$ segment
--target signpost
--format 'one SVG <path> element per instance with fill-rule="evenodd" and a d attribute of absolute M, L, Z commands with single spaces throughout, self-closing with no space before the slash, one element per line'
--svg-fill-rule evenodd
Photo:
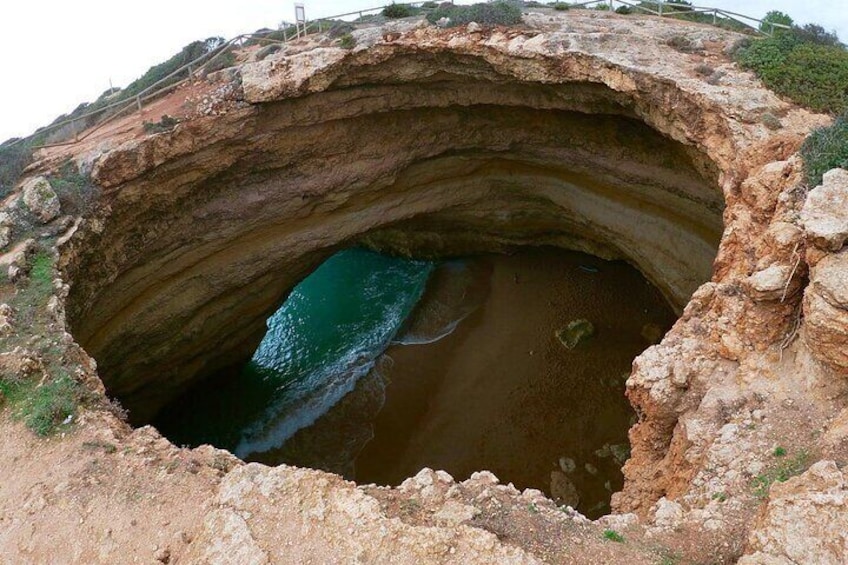
<path fill-rule="evenodd" d="M 297 36 L 299 39 L 301 32 L 306 35 L 307 28 L 306 30 L 307 25 L 305 11 L 305 7 L 303 3 L 295 3 L 295 19 Z"/>

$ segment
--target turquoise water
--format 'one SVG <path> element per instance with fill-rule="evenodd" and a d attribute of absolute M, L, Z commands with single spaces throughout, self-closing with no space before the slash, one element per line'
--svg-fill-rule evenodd
<path fill-rule="evenodd" d="M 164 412 L 155 425 L 175 443 L 194 446 L 207 443 L 231 450 L 242 459 L 277 448 L 299 430 L 311 424 L 352 390 L 358 379 L 366 374 L 397 333 L 422 295 L 434 266 L 431 262 L 395 258 L 360 249 L 350 249 L 337 253 L 297 286 L 282 306 L 268 321 L 268 331 L 249 363 L 230 370 L 188 392 Z"/>

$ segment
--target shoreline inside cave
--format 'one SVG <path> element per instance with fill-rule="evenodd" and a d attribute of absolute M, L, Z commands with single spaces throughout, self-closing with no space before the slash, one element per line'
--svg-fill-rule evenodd
<path fill-rule="evenodd" d="M 636 416 L 624 393 L 633 358 L 664 334 L 676 318 L 659 291 L 627 263 L 551 248 L 528 248 L 511 255 L 487 255 L 477 259 L 479 272 L 487 273 L 485 300 L 451 334 L 431 344 L 392 346 L 385 355 L 392 360 L 381 369 L 388 382 L 385 403 L 377 418 L 374 436 L 356 460 L 354 476 L 357 482 L 396 485 L 425 466 L 448 471 L 459 481 L 484 468 L 519 488 L 537 488 L 561 504 L 570 504 L 592 518 L 608 513 L 611 494 L 623 487 L 622 463 L 630 455 L 627 434 Z M 592 321 L 596 335 L 568 350 L 556 336 L 557 331 L 578 318 Z"/>
<path fill-rule="evenodd" d="M 632 359 L 665 332 L 676 318 L 658 290 L 628 264 L 553 248 L 525 248 L 511 255 L 484 255 L 461 261 L 442 262 L 431 277 L 424 295 L 403 328 L 367 376 L 360 378 L 352 391 L 309 426 L 298 431 L 278 447 L 248 454 L 244 459 L 273 465 L 285 463 L 335 472 L 360 483 L 396 485 L 425 467 L 446 470 L 460 480 L 483 468 L 520 488 L 538 488 L 559 503 L 573 505 L 591 517 L 608 512 L 610 495 L 622 486 L 621 466 L 629 453 L 627 432 L 635 416 L 623 392 Z M 577 318 L 591 321 L 596 334 L 573 349 L 566 348 L 555 333 Z M 216 416 L 228 414 L 225 402 L 237 403 L 236 394 L 254 395 L 252 391 L 239 391 L 219 380 L 205 383 L 195 394 L 205 395 L 222 386 L 221 403 L 212 408 Z M 165 434 L 173 438 L 175 420 L 160 419 Z M 197 410 L 185 397 L 174 404 L 177 410 Z"/>

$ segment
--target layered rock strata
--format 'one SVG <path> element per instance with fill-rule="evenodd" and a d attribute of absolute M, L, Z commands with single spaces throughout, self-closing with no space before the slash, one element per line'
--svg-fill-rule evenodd
<path fill-rule="evenodd" d="M 748 553 L 749 562 L 790 562 L 806 547 L 827 558 L 845 558 L 842 546 L 826 546 L 828 532 L 805 509 L 818 492 L 834 494 L 829 513 L 845 490 L 839 466 L 848 461 L 844 340 L 844 219 L 827 203 L 839 201 L 845 173 L 836 171 L 808 195 L 796 150 L 809 130 L 828 121 L 779 99 L 723 55 L 740 39 L 734 33 L 683 23 L 575 12 L 559 16 L 528 14 L 523 27 L 507 30 L 443 30 L 410 23 L 355 31 L 356 47 L 349 51 L 327 38 L 293 43 L 261 61 L 249 61 L 221 75 L 227 110 L 186 118 L 170 133 L 103 140 L 84 149 L 46 154 L 33 175 L 72 156 L 103 190 L 95 213 L 77 221 L 60 248 L 64 282 L 54 311 L 63 330 L 65 307 L 72 335 L 98 363 L 83 365 L 97 395 L 99 379 L 142 422 L 192 382 L 249 354 L 264 330 L 264 321 L 294 285 L 334 251 L 352 243 L 421 256 L 442 256 L 525 245 L 555 245 L 628 260 L 642 270 L 683 314 L 670 334 L 635 360 L 627 391 L 640 419 L 630 432 L 633 454 L 625 466 L 626 486 L 612 500 L 619 513 L 595 523 L 494 484 L 443 485 L 460 498 L 443 497 L 423 514 L 406 510 L 431 486 L 370 491 L 314 471 L 246 466 L 207 453 L 203 463 L 225 477 L 189 479 L 195 491 L 209 493 L 202 504 L 187 499 L 171 513 L 195 534 L 154 550 L 160 561 L 184 555 L 195 561 L 279 560 L 274 547 L 281 538 L 295 554 L 323 545 L 369 562 L 391 553 L 430 562 L 450 562 L 456 551 L 471 563 L 477 554 L 511 562 L 558 561 L 610 552 L 612 562 L 657 562 L 659 555 L 636 554 L 653 543 L 681 548 L 693 557 L 728 562 Z M 144 497 L 167 491 L 159 461 L 179 461 L 193 453 L 166 445 L 126 451 L 106 460 L 118 476 L 146 476 Z M 4 545 L 30 556 L 25 540 L 42 535 L 39 507 L 8 500 Z M 543 519 L 586 529 L 582 543 L 551 545 L 535 533 Z M 109 441 L 137 448 L 139 434 L 109 414 L 97 413 L 78 432 L 87 438 L 105 423 L 121 431 Z M 58 487 L 50 496 L 68 508 L 109 507 L 108 487 L 91 491 L 90 498 L 71 497 Z M 793 545 L 794 534 L 773 524 L 798 499 L 807 545 Z M 602 545 L 598 528 L 615 528 L 651 544 Z M 499 527 L 536 513 L 543 516 L 514 538 Z M 296 533 L 268 508 L 267 500 L 297 513 Z M 81 547 L 74 555 L 90 556 L 100 534 L 69 535 Z M 162 517 L 145 497 L 128 509 Z M 797 482 L 770 488 L 826 456 Z M 782 128 L 774 132 L 760 122 L 765 113 L 780 117 Z M 28 494 L 50 478 L 36 471 Z M 694 69 L 701 64 L 715 68 L 709 80 Z M 367 528 L 356 532 L 359 514 L 368 515 Z M 350 527 L 344 540 L 335 530 Z"/>

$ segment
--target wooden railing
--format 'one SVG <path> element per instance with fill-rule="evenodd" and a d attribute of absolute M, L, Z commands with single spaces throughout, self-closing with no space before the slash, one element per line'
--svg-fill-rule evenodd
<path fill-rule="evenodd" d="M 76 133 L 73 139 L 60 142 L 31 146 L 36 149 L 75 144 L 85 139 L 106 125 L 133 110 L 142 111 L 144 104 L 170 91 L 189 81 L 227 53 L 233 46 L 241 46 L 250 41 L 267 44 L 283 44 L 312 33 L 322 33 L 340 20 L 355 16 L 361 19 L 368 15 L 382 12 L 385 5 L 316 19 L 300 25 L 283 23 L 280 30 L 271 30 L 261 33 L 242 34 L 224 42 L 214 49 L 191 61 L 141 91 L 134 96 L 77 116 L 57 122 L 39 130 L 32 136 L 16 140 L 6 145 L 8 147 L 21 143 L 34 136 L 44 134 L 81 121 L 96 115 L 109 114 L 93 126 L 86 129 L 83 135 Z M 570 8 L 588 8 L 592 6 L 605 5 L 612 11 L 618 6 L 627 6 L 631 9 L 662 17 L 676 17 L 694 13 L 713 14 L 713 23 L 717 23 L 719 18 L 726 18 L 737 22 L 765 35 L 771 35 L 777 28 L 790 30 L 789 26 L 765 21 L 722 9 L 689 5 L 659 0 L 651 3 L 657 11 L 628 0 L 593 0 L 569 5 Z M 186 73 L 188 77 L 176 82 L 168 82 L 182 73 Z M 271 39 L 266 36 L 283 32 L 283 39 Z M 425 2 L 412 2 L 406 4 L 419 7 Z M 297 31 L 289 36 L 290 27 L 295 27 Z"/>

